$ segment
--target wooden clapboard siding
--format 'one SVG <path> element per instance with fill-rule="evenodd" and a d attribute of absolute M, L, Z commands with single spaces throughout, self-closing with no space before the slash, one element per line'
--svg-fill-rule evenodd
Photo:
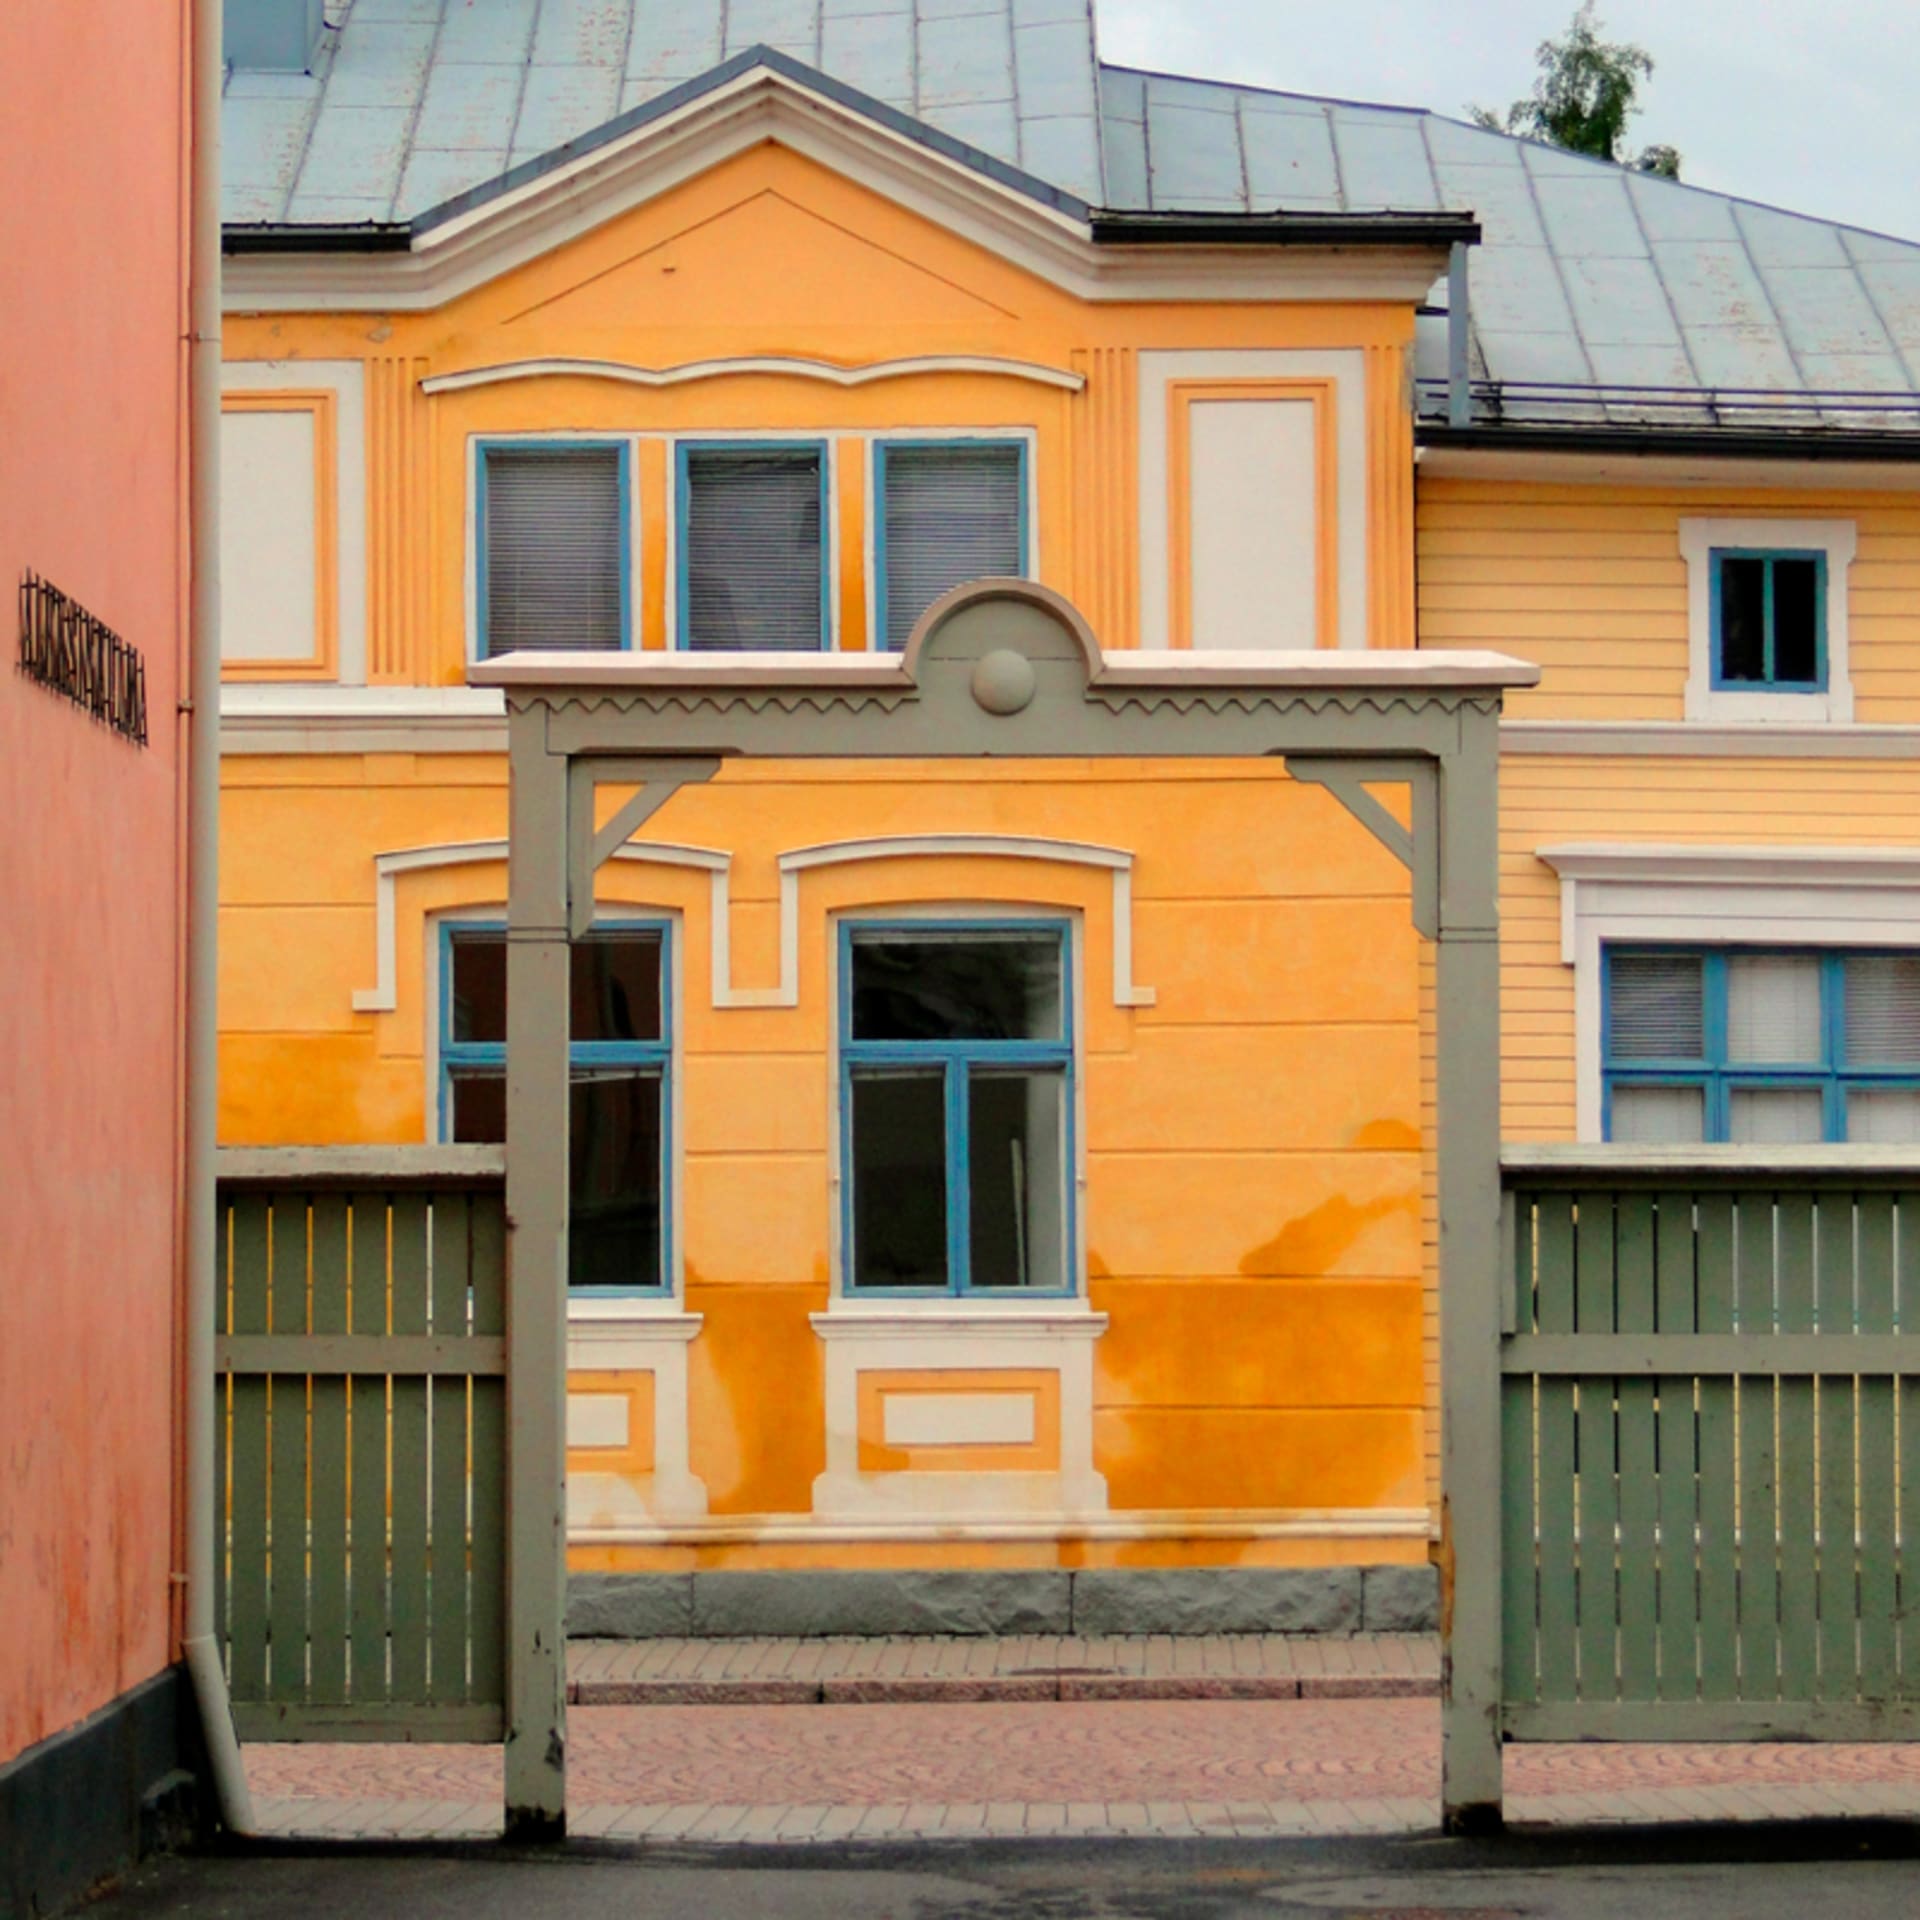
<path fill-rule="evenodd" d="M 1571 1140 L 1575 1133 L 1574 975 L 1562 959 L 1558 878 L 1538 857 L 1540 848 L 1591 841 L 1729 845 L 1912 846 L 1920 836 L 1920 761 L 1553 756 L 1509 754 L 1502 765 L 1503 1134 L 1515 1141 Z"/>
<path fill-rule="evenodd" d="M 1681 517 L 1774 516 L 1855 521 L 1860 539 L 1849 586 L 1850 637 L 1857 720 L 1884 723 L 1920 722 L 1920 495 L 1581 485 L 1422 479 L 1417 508 L 1417 588 L 1421 646 L 1492 646 L 1537 662 L 1546 672 L 1540 688 L 1509 698 L 1513 717 L 1610 720 L 1682 718 L 1687 666 L 1687 569 L 1677 545 Z"/>

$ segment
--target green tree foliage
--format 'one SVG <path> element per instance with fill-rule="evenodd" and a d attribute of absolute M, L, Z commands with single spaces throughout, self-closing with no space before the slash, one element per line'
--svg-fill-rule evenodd
<path fill-rule="evenodd" d="M 1629 119 L 1639 111 L 1638 94 L 1654 71 L 1654 59 L 1641 47 L 1628 43 L 1609 43 L 1601 38 L 1603 24 L 1595 15 L 1596 0 L 1583 0 L 1563 38 L 1544 40 L 1537 48 L 1538 75 L 1531 96 L 1513 104 L 1503 116 L 1478 106 L 1468 109 L 1475 123 L 1492 130 L 1535 139 L 1673 180 L 1680 177 L 1680 155 L 1672 146 L 1652 145 L 1631 157 L 1621 152 Z"/>

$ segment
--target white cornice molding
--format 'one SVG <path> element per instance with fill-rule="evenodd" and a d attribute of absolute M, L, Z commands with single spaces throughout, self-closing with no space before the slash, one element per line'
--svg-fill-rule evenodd
<path fill-rule="evenodd" d="M 1776 946 L 1920 948 L 1920 847 L 1724 846 L 1653 843 L 1574 843 L 1538 848 L 1537 855 L 1560 879 L 1561 959 L 1574 969 L 1576 1131 L 1581 1142 L 1599 1142 L 1603 1131 L 1602 1020 L 1604 949 L 1610 943 Z"/>
<path fill-rule="evenodd" d="M 661 388 L 714 379 L 755 375 L 797 378 L 847 388 L 930 374 L 985 374 L 1073 392 L 1083 391 L 1086 376 L 1042 364 L 992 356 L 948 354 L 915 356 L 853 366 L 790 356 L 757 356 L 702 360 L 658 369 L 622 362 L 564 357 L 516 360 L 433 376 L 420 382 L 421 392 L 429 395 L 549 377 L 576 378 Z"/>
<path fill-rule="evenodd" d="M 781 75 L 758 68 L 678 109 L 424 233 L 405 252 L 238 254 L 224 261 L 224 303 L 229 312 L 430 310 L 549 252 L 754 146 L 775 141 L 1086 300 L 1421 301 L 1445 265 L 1446 249 L 1427 246 L 1302 247 L 1190 246 L 1107 248 L 1095 246 L 1088 224 Z"/>
<path fill-rule="evenodd" d="M 1113 1003 L 1122 1009 L 1153 1006 L 1157 994 L 1133 981 L 1133 853 L 1123 849 L 1035 836 L 944 834 L 913 834 L 832 842 L 793 850 L 779 855 L 780 981 L 772 988 L 744 988 L 734 985 L 730 939 L 732 854 L 715 849 L 660 842 L 630 842 L 614 850 L 614 861 L 697 870 L 709 874 L 711 1000 L 715 1010 L 794 1008 L 799 1002 L 799 891 L 803 871 L 887 859 L 980 858 L 1048 863 L 1104 870 L 1111 875 Z M 354 1011 L 389 1015 L 397 1010 L 398 942 L 398 881 L 407 874 L 506 862 L 508 842 L 491 839 L 394 849 L 375 855 L 376 979 L 373 987 L 353 992 Z"/>
<path fill-rule="evenodd" d="M 220 746 L 227 756 L 410 753 L 505 753 L 507 742 L 504 697 L 495 689 L 468 687 L 359 687 L 230 683 L 222 688 Z"/>

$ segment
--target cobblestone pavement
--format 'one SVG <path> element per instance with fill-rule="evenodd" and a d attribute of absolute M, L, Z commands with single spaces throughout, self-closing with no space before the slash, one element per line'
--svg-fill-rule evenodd
<path fill-rule="evenodd" d="M 853 1704 L 849 1705 L 583 1707 L 570 1715 L 570 1830 L 582 1836 L 763 1841 L 1108 1833 L 1182 1835 L 1389 1833 L 1435 1826 L 1439 1775 L 1438 1713 L 1432 1702 L 1406 1699 Z M 1516 1747 L 1508 1755 L 1509 1817 L 1516 1821 L 1762 1820 L 1867 1815 L 1920 1818 L 1920 1747 Z M 317 1835 L 464 1835 L 497 1832 L 501 1757 L 493 1748 L 252 1746 L 246 1758 L 263 1831 Z"/>
<path fill-rule="evenodd" d="M 569 1648 L 570 1698 L 580 1704 L 764 1705 L 928 1700 L 1263 1699 L 1432 1696 L 1438 1693 L 1440 1665 L 1437 1639 L 1424 1635 L 1359 1635 L 1329 1639 L 1248 1634 L 1204 1637 L 1067 1637 L 574 1641 Z"/>

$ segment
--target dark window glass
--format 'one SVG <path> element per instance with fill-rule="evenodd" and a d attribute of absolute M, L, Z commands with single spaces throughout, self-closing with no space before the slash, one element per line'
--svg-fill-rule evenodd
<path fill-rule="evenodd" d="M 451 942 L 451 1038 L 458 1043 L 504 1044 L 506 1037 L 506 942 L 502 933 L 454 933 Z"/>
<path fill-rule="evenodd" d="M 645 1287 L 661 1284 L 662 1076 L 654 1070 L 576 1069 L 570 1092 L 570 1286 Z M 461 1143 L 499 1143 L 505 1140 L 505 1085 L 502 1071 L 489 1068 L 455 1068 L 450 1074 L 450 1137 Z"/>
<path fill-rule="evenodd" d="M 575 1069 L 570 1092 L 570 1158 L 569 1283 L 576 1287 L 656 1286 L 662 1279 L 661 1245 L 662 1123 L 662 1077 L 657 1070 Z"/>
<path fill-rule="evenodd" d="M 1767 563 L 1761 559 L 1728 556 L 1720 561 L 1720 676 L 1723 681 L 1765 683 L 1767 676 L 1765 600 Z"/>
<path fill-rule="evenodd" d="M 656 932 L 597 934 L 571 947 L 571 1040 L 579 1042 L 658 1041 L 662 1036 L 661 970 L 662 938 Z M 506 1037 L 506 943 L 503 933 L 456 933 L 452 939 L 451 1036 L 456 1043 L 504 1044 Z"/>
<path fill-rule="evenodd" d="M 684 557 L 687 603 L 682 615 L 685 643 L 695 650 L 819 650 L 823 644 L 824 532 L 822 513 L 822 453 L 816 448 L 691 450 L 685 455 Z"/>
<path fill-rule="evenodd" d="M 1037 1288 L 1051 1291 L 1063 1287 L 1065 1156 L 1064 1075 L 1058 1070 L 1013 1071 L 973 1068 L 968 1083 L 969 1113 L 971 1281 L 974 1288 Z"/>
<path fill-rule="evenodd" d="M 948 1283 L 945 1076 L 941 1070 L 857 1070 L 852 1078 L 851 1172 L 854 1197 L 852 1283 L 855 1288 L 947 1287 Z"/>
<path fill-rule="evenodd" d="M 1056 936 L 1021 933 L 916 934 L 890 931 L 855 935 L 852 951 L 852 1037 L 857 1041 L 931 1041 L 1058 1040 L 1062 1039 L 1062 944 Z"/>
<path fill-rule="evenodd" d="M 658 1041 L 662 1035 L 661 977 L 662 937 L 657 933 L 603 933 L 573 944 L 571 951 L 571 1039 L 576 1042 Z"/>
<path fill-rule="evenodd" d="M 1798 558 L 1773 561 L 1774 680 L 1778 682 L 1812 684 L 1819 680 L 1818 562 Z"/>

